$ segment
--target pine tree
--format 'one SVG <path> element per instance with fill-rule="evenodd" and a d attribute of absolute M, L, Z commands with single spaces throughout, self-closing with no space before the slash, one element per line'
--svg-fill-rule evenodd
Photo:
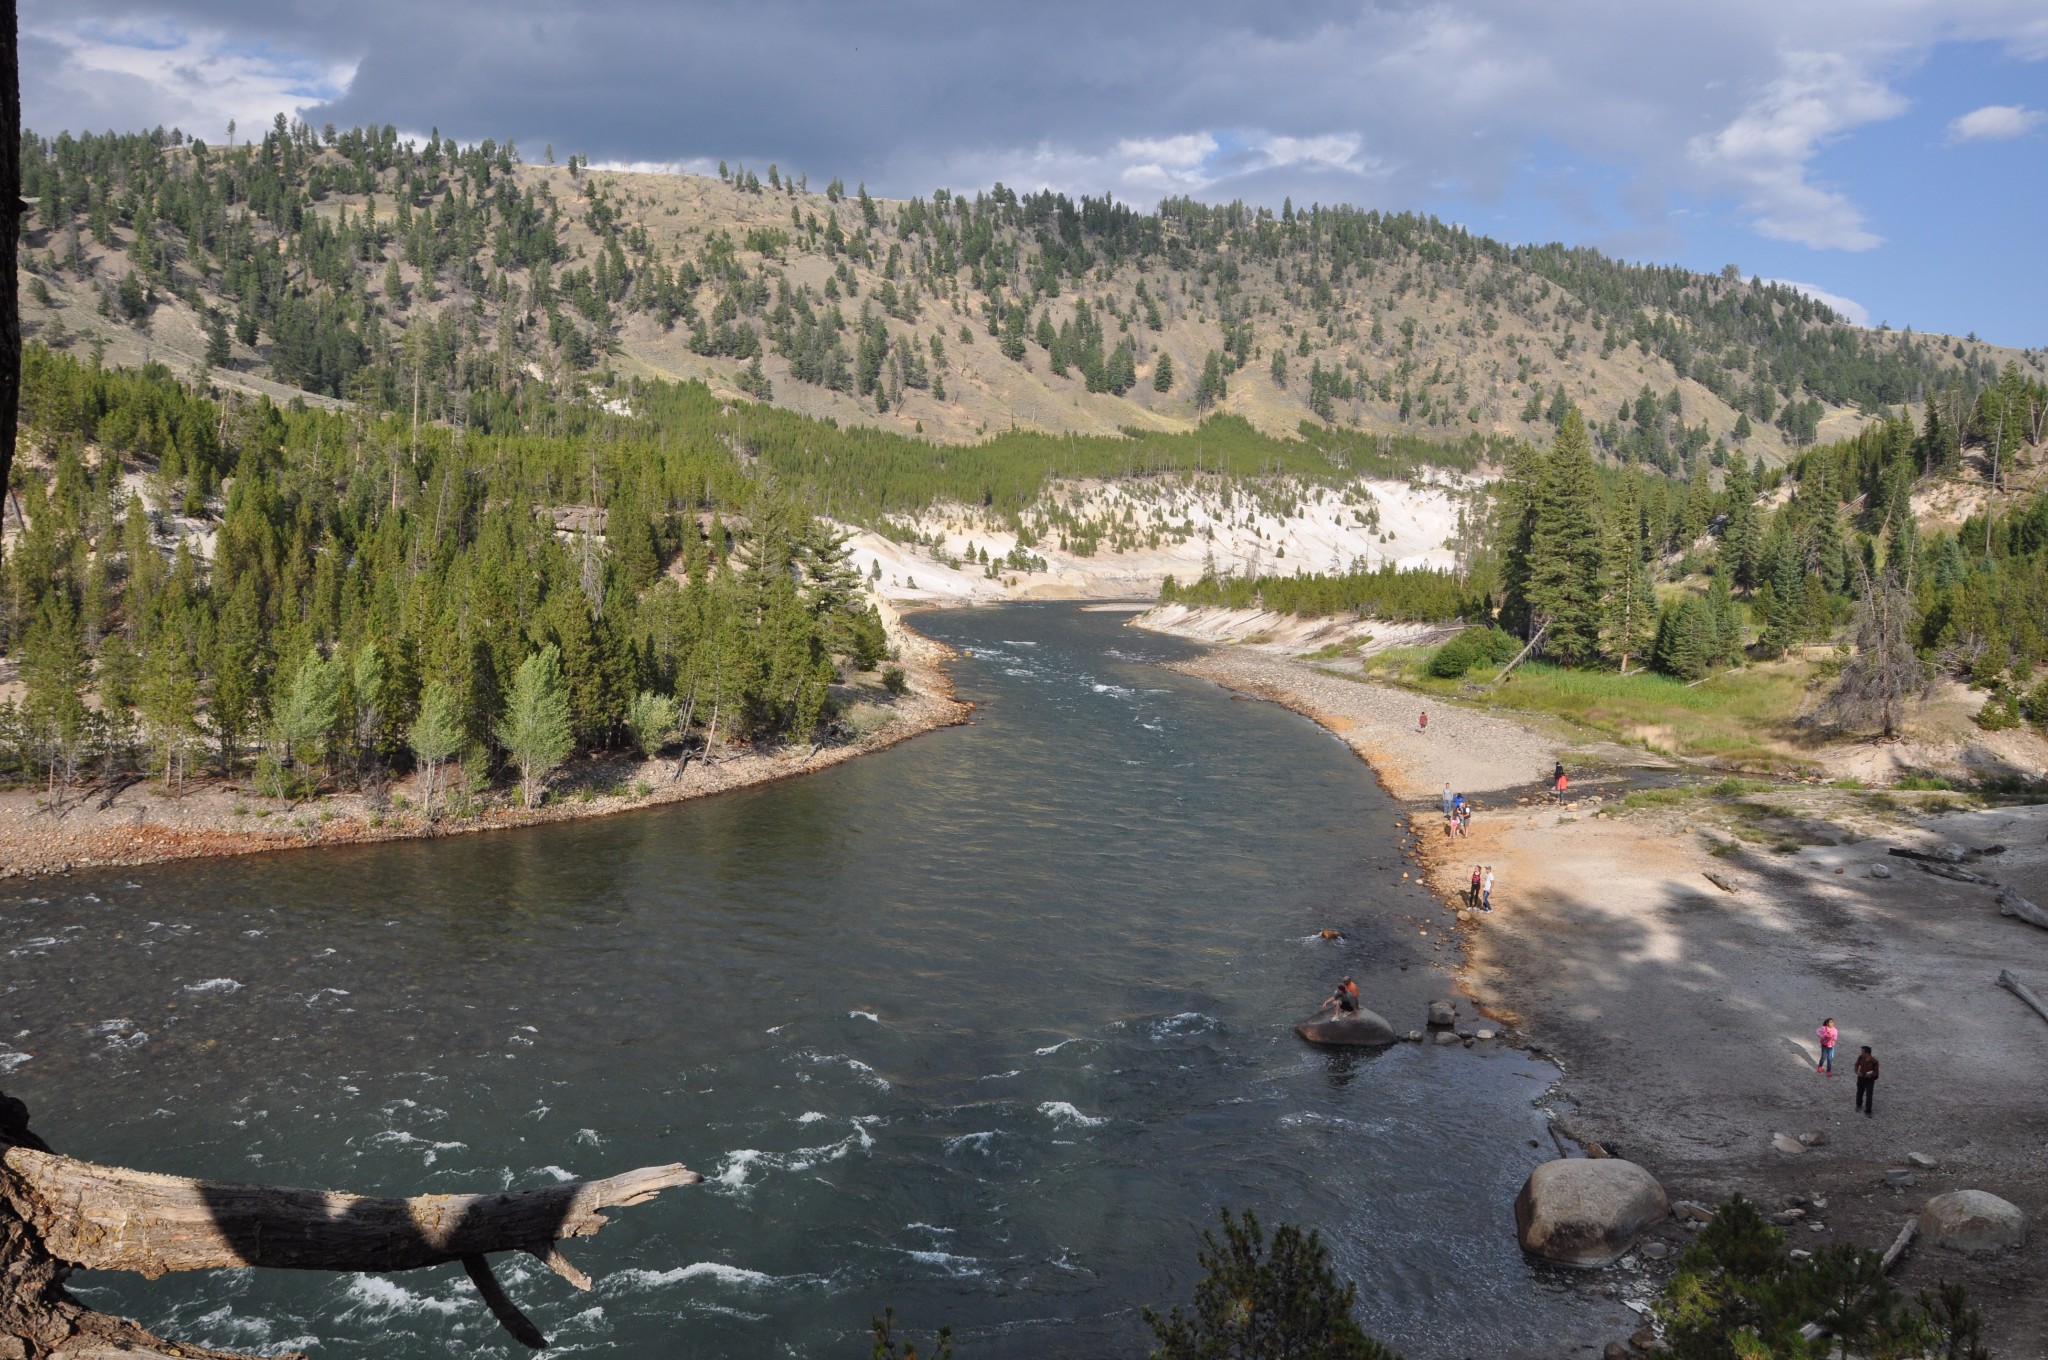
<path fill-rule="evenodd" d="M 1168 393 L 1174 385 L 1174 371 L 1171 355 L 1162 349 L 1155 360 L 1152 385 L 1155 392 Z"/>
<path fill-rule="evenodd" d="M 498 741 L 521 772 L 522 802 L 529 808 L 536 806 L 549 776 L 561 765 L 575 746 L 568 692 L 562 673 L 560 649 L 552 644 L 529 656 L 518 666 L 503 718 L 494 731 Z"/>
<path fill-rule="evenodd" d="M 217 744 L 223 776 L 232 778 L 246 737 L 257 715 L 263 691 L 261 622 L 257 604 L 255 573 L 243 574 L 219 620 L 208 660 L 209 686 L 208 714 Z"/>
<path fill-rule="evenodd" d="M 88 673 L 88 662 L 69 595 L 61 588 L 47 591 L 23 641 L 20 671 L 26 692 L 21 714 L 32 738 L 42 750 L 51 786 L 71 781 L 88 719 L 83 693 Z"/>
<path fill-rule="evenodd" d="M 198 688 L 196 671 L 184 646 L 166 631 L 158 633 L 148 650 L 139 689 L 138 706 L 146 738 L 158 761 L 158 770 L 167 787 L 181 784 L 186 756 L 198 734 L 197 715 Z"/>
<path fill-rule="evenodd" d="M 1724 488 L 1727 509 L 1722 538 L 1721 561 L 1731 575 L 1733 583 L 1747 589 L 1753 589 L 1756 582 L 1757 559 L 1760 546 L 1759 513 L 1755 503 L 1755 484 L 1744 461 L 1738 457 L 1730 464 Z"/>
<path fill-rule="evenodd" d="M 1530 554 L 1529 603 L 1539 626 L 1547 627 L 1545 650 L 1566 666 L 1579 665 L 1597 653 L 1602 612 L 1601 579 L 1603 560 L 1602 510 L 1599 486 L 1582 417 L 1574 407 L 1565 413 L 1539 488 Z"/>
<path fill-rule="evenodd" d="M 1624 477 L 1609 513 L 1604 571 L 1605 618 L 1602 634 L 1602 651 L 1617 662 L 1625 675 L 1633 659 L 1639 666 L 1654 637 L 1657 609 L 1643 549 L 1640 504 L 1633 476 Z"/>

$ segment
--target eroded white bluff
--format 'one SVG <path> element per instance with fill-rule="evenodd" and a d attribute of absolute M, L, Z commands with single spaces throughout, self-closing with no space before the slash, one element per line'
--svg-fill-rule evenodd
<path fill-rule="evenodd" d="M 1294 1030 L 1304 1039 L 1317 1044 L 1344 1046 L 1383 1047 L 1399 1042 L 1401 1038 L 1383 1017 L 1368 1009 L 1361 1008 L 1358 1012 L 1342 1016 L 1322 1012 L 1298 1022 Z"/>
<path fill-rule="evenodd" d="M 2016 1206 L 1988 1192 L 1965 1189 L 1936 1195 L 1923 1206 L 1918 1219 L 1919 1234 L 1928 1243 L 1972 1255 L 1999 1251 L 2024 1244 L 2027 1234 L 2026 1215 Z"/>
<path fill-rule="evenodd" d="M 1622 1159 L 1556 1159 L 1536 1167 L 1514 1202 L 1518 1236 L 1523 1251 L 1551 1264 L 1590 1269 L 1609 1265 L 1630 1249 L 1642 1235 L 1669 1215 L 1668 1199 L 1659 1182 L 1644 1168 Z"/>

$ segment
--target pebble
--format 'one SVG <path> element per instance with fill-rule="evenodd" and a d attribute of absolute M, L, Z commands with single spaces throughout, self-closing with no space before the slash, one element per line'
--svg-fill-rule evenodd
<path fill-rule="evenodd" d="M 1642 1254 L 1647 1258 L 1654 1261 L 1661 1261 L 1669 1255 L 1669 1248 L 1661 1241 L 1651 1240 L 1644 1243 L 1641 1249 Z"/>
<path fill-rule="evenodd" d="M 1870 877 L 1877 879 L 1889 879 L 1893 876 L 1891 868 L 1887 865 L 1881 863 L 1872 865 L 1869 871 Z"/>
<path fill-rule="evenodd" d="M 1906 1160 L 1912 1167 L 1927 1170 L 1935 1169 L 1938 1165 L 1937 1159 L 1925 1154 L 1915 1152 L 1909 1153 Z"/>

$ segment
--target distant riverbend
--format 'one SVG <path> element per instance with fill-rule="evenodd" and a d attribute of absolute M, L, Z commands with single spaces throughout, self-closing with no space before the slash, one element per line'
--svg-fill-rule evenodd
<path fill-rule="evenodd" d="M 1338 1055 L 1305 1047 L 1289 1029 L 1346 972 L 1403 1029 L 1454 987 L 1440 904 L 1403 872 L 1401 812 L 1345 747 L 1302 718 L 1165 669 L 1193 648 L 1069 606 L 1013 605 L 921 617 L 919 626 L 960 653 L 952 671 L 976 721 L 816 774 L 699 802 L 491 835 L 78 873 L 0 891 L 0 947 L 9 955 L 0 1071 L 61 1151 L 147 1169 L 383 1193 L 475 1190 L 682 1160 L 709 1179 L 629 1214 L 571 1253 L 598 1285 L 579 1295 L 530 1261 L 501 1264 L 508 1288 L 565 1352 L 724 1357 L 865 1355 L 867 1320 L 888 1305 L 918 1337 L 951 1323 L 965 1358 L 1144 1354 L 1143 1306 L 1187 1301 L 1197 1278 L 1196 1236 L 1223 1204 L 1322 1229 L 1371 1329 L 1413 1359 L 1569 1351 L 1563 1338 L 1593 1331 L 1577 1295 L 1522 1261 L 1508 1208 L 1528 1169 L 1553 1151 L 1536 1101 L 1556 1071 L 1497 1043 Z M 408 1358 L 503 1346 L 459 1268 L 380 1277 L 258 1272 L 78 1279 L 90 1302 L 198 1343 Z"/>

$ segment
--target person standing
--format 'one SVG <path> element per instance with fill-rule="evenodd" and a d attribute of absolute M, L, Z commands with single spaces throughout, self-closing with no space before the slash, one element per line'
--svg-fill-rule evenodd
<path fill-rule="evenodd" d="M 1831 1018 L 1826 1018 L 1816 1032 L 1820 1045 L 1820 1058 L 1815 1071 L 1829 1076 L 1833 1075 L 1832 1064 L 1834 1050 L 1838 1040 L 1838 1031 Z"/>
<path fill-rule="evenodd" d="M 1419 716 L 1419 731 L 1426 734 L 1428 723 L 1428 716 L 1426 710 L 1422 710 Z"/>
<path fill-rule="evenodd" d="M 1856 1108 L 1870 1117 L 1874 1117 L 1874 1087 L 1879 1075 L 1879 1064 L 1869 1045 L 1863 1045 L 1854 1065 L 1856 1080 Z"/>
<path fill-rule="evenodd" d="M 1451 784 L 1447 781 L 1444 786 L 1441 798 L 1443 815 L 1448 818 L 1453 814 L 1455 796 Z"/>
<path fill-rule="evenodd" d="M 1482 868 L 1475 865 L 1471 875 L 1470 884 L 1469 905 L 1475 909 L 1479 906 L 1482 890 Z"/>

